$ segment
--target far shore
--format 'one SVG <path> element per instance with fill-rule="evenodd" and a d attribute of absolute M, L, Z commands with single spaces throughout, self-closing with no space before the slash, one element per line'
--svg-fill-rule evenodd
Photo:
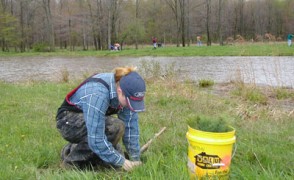
<path fill-rule="evenodd" d="M 204 43 L 202 46 L 198 46 L 194 43 L 188 46 L 184 47 L 178 47 L 174 44 L 163 44 L 163 46 L 153 49 L 152 45 L 139 45 L 137 50 L 134 45 L 123 45 L 121 51 L 105 50 L 96 50 L 92 47 L 90 47 L 86 50 L 84 50 L 80 47 L 76 47 L 74 51 L 67 49 L 61 49 L 56 47 L 54 52 L 37 52 L 32 49 L 28 50 L 25 52 L 18 52 L 11 48 L 9 52 L 0 51 L 0 57 L 4 57 L 41 56 L 48 56 L 52 57 L 56 56 L 65 57 L 85 57 L 89 56 L 98 57 L 113 57 L 122 56 L 131 57 L 154 56 L 164 56 L 168 57 L 187 56 L 294 56 L 294 50 L 293 46 L 288 47 L 286 41 L 280 42 L 244 42 L 232 43 L 221 46 L 215 42 L 212 46 L 206 46 Z"/>

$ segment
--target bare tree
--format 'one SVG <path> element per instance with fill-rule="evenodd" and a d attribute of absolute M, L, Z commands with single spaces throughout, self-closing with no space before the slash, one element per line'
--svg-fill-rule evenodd
<path fill-rule="evenodd" d="M 23 1 L 20 1 L 20 29 L 21 33 L 20 31 L 21 35 L 20 46 L 20 51 L 23 52 L 25 51 L 25 46 L 24 41 L 25 37 L 24 30 L 24 6 Z"/>
<path fill-rule="evenodd" d="M 54 51 L 55 50 L 55 46 L 54 29 L 52 17 L 50 5 L 50 0 L 42 0 L 43 4 L 43 7 L 45 12 L 47 28 L 46 28 L 49 38 L 50 51 Z"/>
<path fill-rule="evenodd" d="M 87 3 L 90 15 L 91 22 L 90 26 L 91 26 L 93 42 L 96 51 L 97 50 L 101 48 L 101 43 L 99 37 L 100 32 L 99 28 L 100 20 L 99 22 L 100 16 L 100 11 L 101 1 L 97 0 L 96 1 L 97 8 L 96 12 L 97 12 L 95 17 L 93 10 L 94 11 L 92 7 L 91 0 L 87 0 Z"/>
<path fill-rule="evenodd" d="M 235 17 L 234 28 L 235 26 L 234 30 L 235 28 L 234 35 L 235 38 L 237 34 L 241 35 L 245 35 L 243 34 L 244 26 L 244 0 L 238 0 L 236 5 L 234 15 Z"/>
<path fill-rule="evenodd" d="M 56 34 L 58 38 L 60 49 L 65 48 L 66 50 L 68 41 L 67 30 L 68 27 L 67 22 L 67 18 L 63 17 L 65 16 L 64 13 L 66 5 L 65 3 L 67 3 L 64 1 L 60 1 L 58 5 L 58 9 L 57 12 L 56 17 L 60 17 L 57 19 Z"/>
<path fill-rule="evenodd" d="M 223 0 L 219 0 L 219 4 L 218 8 L 219 6 L 218 15 L 218 28 L 219 40 L 219 44 L 222 45 L 223 45 L 222 29 L 222 12 L 223 4 Z"/>
<path fill-rule="evenodd" d="M 178 0 L 165 0 L 168 5 L 171 9 L 174 15 L 175 20 L 176 24 L 176 41 L 177 47 L 179 47 L 179 43 L 180 29 L 179 15 L 178 12 Z"/>
<path fill-rule="evenodd" d="M 210 31 L 210 23 L 211 15 L 210 17 L 211 13 L 211 0 L 207 0 L 206 3 L 206 26 L 207 42 L 207 46 L 211 46 L 211 42 Z"/>
<path fill-rule="evenodd" d="M 221 0 L 216 1 L 208 0 L 143 0 L 145 1 L 133 0 L 20 0 L 0 0 L 0 44 L 3 50 L 8 51 L 11 46 L 22 52 L 28 48 L 37 47 L 38 43 L 47 43 L 50 47 L 50 51 L 54 50 L 55 44 L 59 44 L 60 48 L 66 48 L 69 46 L 71 51 L 77 47 L 87 50 L 92 46 L 97 50 L 107 49 L 111 44 L 116 42 L 134 44 L 137 49 L 140 43 L 150 43 L 150 37 L 155 36 L 161 41 L 168 43 L 176 43 L 177 46 L 187 46 L 196 35 L 206 34 L 207 45 L 211 45 L 212 41 L 217 42 L 222 46 L 224 37 L 235 37 L 239 34 L 248 40 L 269 33 L 279 37 L 285 38 L 287 33 L 293 33 L 294 25 L 294 0 Z"/>
<path fill-rule="evenodd" d="M 95 32 L 93 33 L 94 37 L 94 43 L 98 45 L 98 49 L 102 50 L 103 45 L 102 44 L 102 37 L 103 31 L 102 27 L 103 21 L 103 11 L 102 13 L 103 9 L 102 2 L 101 0 L 96 0 L 96 18 L 97 28 L 94 28 Z M 92 25 L 95 27 L 95 24 Z M 97 32 L 98 30 L 98 34 Z"/>
<path fill-rule="evenodd" d="M 120 3 L 118 0 L 110 0 L 108 3 L 108 26 L 107 24 L 108 30 L 108 47 L 110 47 L 112 42 L 116 41 L 117 40 L 116 33 L 116 23 L 118 16 L 118 7 Z"/>
<path fill-rule="evenodd" d="M 104 45 L 103 44 L 102 35 L 103 37 L 103 22 L 104 18 L 103 5 L 102 0 L 96 0 L 96 13 L 94 14 L 91 13 L 92 21 L 92 32 L 94 41 L 95 49 L 98 50 L 102 50 L 105 45 L 106 50 L 107 48 L 108 50 L 108 44 Z M 90 5 L 89 8 L 90 10 Z"/>
<path fill-rule="evenodd" d="M 135 25 L 136 23 L 135 30 L 135 48 L 138 49 L 138 28 L 139 14 L 139 0 L 136 0 L 136 5 L 135 20 Z"/>
<path fill-rule="evenodd" d="M 84 10 L 85 10 L 84 4 L 84 0 L 79 0 L 79 10 L 80 8 L 79 12 L 81 13 L 80 16 L 81 18 L 80 19 L 82 26 L 81 25 L 82 31 L 82 44 L 83 50 L 87 50 L 88 48 L 87 35 L 87 31 L 86 26 L 87 28 L 87 24 L 86 22 L 87 18 L 86 14 Z"/>
<path fill-rule="evenodd" d="M 186 34 L 185 19 L 185 0 L 179 0 L 180 16 L 180 21 L 181 27 L 180 25 L 181 32 L 182 42 L 182 46 L 185 47 L 185 40 Z"/>
<path fill-rule="evenodd" d="M 191 19 L 190 14 L 190 0 L 187 0 L 187 12 L 186 16 L 187 20 L 187 29 L 186 27 L 187 31 L 187 35 L 188 45 L 189 47 L 192 40 L 191 36 L 190 21 L 190 17 Z"/>
<path fill-rule="evenodd" d="M 111 20 L 112 20 L 111 16 L 113 9 L 113 4 L 114 0 L 109 0 L 108 9 L 108 26 L 107 24 L 108 29 L 107 29 L 108 31 L 107 35 L 108 39 L 107 40 L 108 48 L 112 47 L 111 46 L 111 24 L 112 24 Z"/>

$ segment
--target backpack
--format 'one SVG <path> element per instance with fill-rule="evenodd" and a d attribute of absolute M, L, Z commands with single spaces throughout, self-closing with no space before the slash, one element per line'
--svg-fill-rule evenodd
<path fill-rule="evenodd" d="M 102 84 L 109 90 L 109 86 L 105 81 L 100 78 L 93 78 L 91 75 L 91 77 L 82 82 L 82 83 L 67 94 L 63 102 L 59 108 L 58 109 L 56 118 L 60 113 L 61 113 L 64 111 L 70 111 L 80 113 L 84 112 L 74 104 L 69 101 L 70 97 L 83 85 L 88 82 L 98 82 Z M 113 114 L 117 114 L 119 110 L 118 108 L 114 108 L 109 106 L 107 110 L 105 115 L 108 116 L 112 115 Z"/>

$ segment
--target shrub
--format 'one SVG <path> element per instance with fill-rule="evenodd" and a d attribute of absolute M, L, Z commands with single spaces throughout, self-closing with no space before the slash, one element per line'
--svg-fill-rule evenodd
<path fill-rule="evenodd" d="M 267 104 L 268 99 L 266 95 L 261 92 L 261 90 L 254 86 L 246 86 L 243 84 L 237 84 L 237 89 L 233 91 L 233 94 L 242 97 L 244 100 L 259 104 Z"/>
<path fill-rule="evenodd" d="M 198 85 L 199 83 L 199 87 L 210 87 L 214 85 L 214 81 L 212 80 L 206 79 L 203 79 L 199 80 L 199 81 Z"/>
<path fill-rule="evenodd" d="M 260 90 L 255 88 L 256 89 L 250 89 L 246 92 L 245 93 L 245 98 L 250 101 L 256 103 L 263 104 L 267 104 L 267 100 L 268 100 L 266 96 L 266 95 L 263 94 Z"/>
<path fill-rule="evenodd" d="M 277 99 L 281 100 L 280 99 L 294 98 L 294 94 L 292 91 L 292 93 L 288 91 L 286 90 L 288 89 L 281 88 L 277 88 L 275 91 Z"/>
<path fill-rule="evenodd" d="M 65 68 L 61 70 L 61 77 L 62 75 L 61 79 L 62 77 L 61 81 L 66 83 L 69 82 L 69 73 L 67 69 Z"/>
<path fill-rule="evenodd" d="M 33 45 L 33 50 L 36 52 L 48 52 L 49 51 L 48 46 L 46 43 L 44 43 L 40 42 L 42 43 L 37 43 Z"/>

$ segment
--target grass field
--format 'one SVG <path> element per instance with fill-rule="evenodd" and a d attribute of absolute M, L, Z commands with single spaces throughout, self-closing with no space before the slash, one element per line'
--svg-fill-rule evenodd
<path fill-rule="evenodd" d="M 59 168 L 60 158 L 60 150 L 67 143 L 62 139 L 55 126 L 55 114 L 66 93 L 78 84 L 79 80 L 72 80 L 66 83 L 42 82 L 25 82 L 16 84 L 0 82 L 1 109 L 0 114 L 1 131 L 0 140 L 1 144 L 0 149 L 0 179 L 101 179 L 149 179 L 160 180 L 170 179 L 174 180 L 189 179 L 189 175 L 187 167 L 187 152 L 188 144 L 185 135 L 187 131 L 187 120 L 199 115 L 214 116 L 224 116 L 236 130 L 237 142 L 237 149 L 232 161 L 230 179 L 262 179 L 266 180 L 271 179 L 294 179 L 294 133 L 293 113 L 294 95 L 293 89 L 276 89 L 270 88 L 266 91 L 257 87 L 241 83 L 217 84 L 204 88 L 195 83 L 188 80 L 180 83 L 170 78 L 155 81 L 152 77 L 147 79 L 146 112 L 140 114 L 140 141 L 142 146 L 163 127 L 167 127 L 166 131 L 158 138 L 142 156 L 143 166 L 139 167 L 130 173 L 108 169 L 96 171 L 63 170 Z M 289 109 L 284 107 L 285 103 L 292 103 Z"/>
<path fill-rule="evenodd" d="M 288 47 L 286 42 L 279 42 L 257 43 L 250 43 L 239 43 L 231 45 L 221 46 L 214 44 L 211 46 L 206 46 L 206 45 L 199 47 L 194 44 L 184 47 L 177 47 L 174 45 L 167 45 L 162 48 L 157 48 L 155 51 L 151 45 L 140 45 L 137 50 L 132 46 L 125 46 L 122 51 L 108 51 L 110 50 L 97 51 L 90 49 L 86 51 L 81 50 L 78 46 L 75 51 L 71 51 L 63 49 L 56 48 L 56 52 L 48 52 L 44 53 L 40 52 L 35 52 L 31 51 L 22 53 L 12 51 L 10 52 L 0 52 L 0 57 L 15 56 L 65 56 L 70 57 L 72 56 L 77 57 L 92 56 L 96 57 L 107 56 L 130 56 L 134 57 L 147 56 L 294 56 L 294 47 Z"/>
<path fill-rule="evenodd" d="M 143 166 L 139 167 L 130 173 L 106 169 L 91 171 L 65 170 L 59 169 L 60 157 L 60 150 L 67 143 L 61 137 L 56 128 L 55 115 L 66 94 L 79 83 L 81 79 L 68 79 L 68 73 L 62 73 L 61 82 L 39 82 L 29 81 L 18 83 L 10 83 L 0 82 L 0 121 L 1 125 L 0 138 L 0 179 L 42 179 L 46 180 L 65 179 L 147 179 L 161 180 L 169 179 L 174 180 L 189 179 L 187 164 L 187 158 L 188 144 L 185 135 L 187 131 L 187 121 L 199 115 L 215 117 L 223 116 L 236 130 L 236 141 L 237 149 L 231 165 L 230 179 L 287 180 L 293 179 L 294 175 L 294 89 L 267 87 L 258 87 L 253 84 L 245 84 L 240 81 L 232 82 L 228 84 L 214 84 L 212 80 L 203 80 L 198 83 L 187 80 L 183 82 L 178 82 L 173 78 L 174 74 L 173 68 L 167 68 L 166 76 L 159 78 L 161 69 L 155 64 L 151 69 L 147 63 L 142 68 L 148 76 L 146 102 L 147 111 L 140 114 L 140 141 L 142 146 L 163 127 L 167 127 L 166 131 L 157 139 L 153 142 L 149 149 L 142 155 Z M 120 52 L 108 51 L 71 51 L 59 50 L 49 53 L 25 52 L 27 53 L 0 52 L 0 57 L 31 56 L 72 56 L 76 57 L 87 56 L 220 56 L 294 56 L 294 47 L 287 47 L 286 43 L 252 44 L 247 43 L 229 46 L 176 47 L 172 46 L 152 50 L 152 46 L 145 46 L 136 51 L 131 46 Z"/>

